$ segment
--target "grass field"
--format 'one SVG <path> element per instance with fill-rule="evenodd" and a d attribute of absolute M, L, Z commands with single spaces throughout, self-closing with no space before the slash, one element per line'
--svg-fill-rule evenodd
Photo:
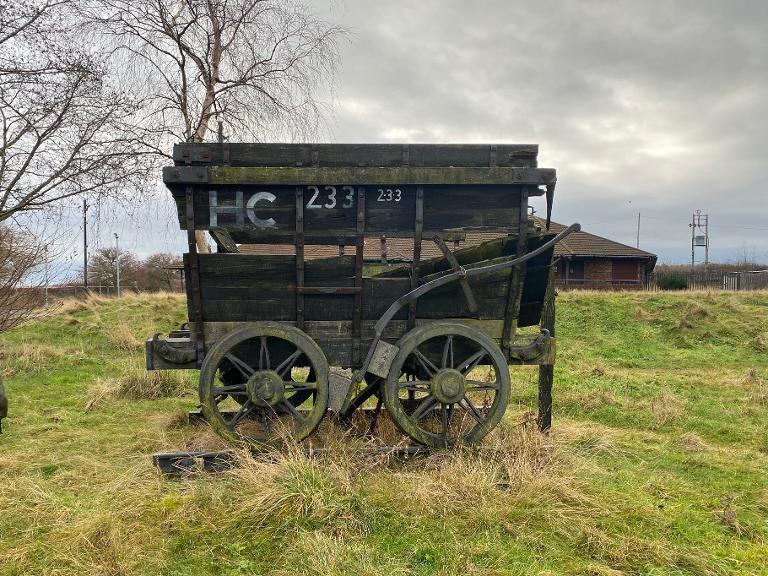
<path fill-rule="evenodd" d="M 324 434 L 332 448 L 323 458 L 309 459 L 293 449 L 264 460 L 245 460 L 231 473 L 177 480 L 163 478 L 153 469 L 149 456 L 154 450 L 209 446 L 217 442 L 205 427 L 187 427 L 184 413 L 196 405 L 195 373 L 146 373 L 143 369 L 143 339 L 155 331 L 171 329 L 185 319 L 184 298 L 166 294 L 66 303 L 47 317 L 0 336 L 0 363 L 11 402 L 11 415 L 0 438 L 0 575 L 267 574 L 293 575 L 488 574 L 768 574 L 768 294 L 632 294 L 569 293 L 560 295 L 553 432 L 543 439 L 530 422 L 535 407 L 536 373 L 527 369 L 513 369 L 513 398 L 503 425 L 477 450 L 460 450 L 404 461 L 358 453 L 359 441 L 327 426 Z"/>

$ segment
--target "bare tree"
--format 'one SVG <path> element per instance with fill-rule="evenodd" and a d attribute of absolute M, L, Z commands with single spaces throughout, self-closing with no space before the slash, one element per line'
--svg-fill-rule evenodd
<path fill-rule="evenodd" d="M 172 291 L 177 291 L 181 290 L 181 279 L 178 268 L 181 263 L 179 257 L 168 253 L 158 253 L 149 256 L 143 263 L 143 281 L 141 287 L 149 291 L 159 291 L 163 290 Z"/>
<path fill-rule="evenodd" d="M 8 330 L 27 320 L 42 304 L 39 290 L 41 282 L 39 277 L 34 282 L 34 274 L 44 266 L 47 255 L 44 245 L 40 244 L 35 237 L 5 225 L 0 225 L 0 332 Z M 27 286 L 20 287 L 23 283 Z"/>
<path fill-rule="evenodd" d="M 112 247 L 106 247 L 98 250 L 89 257 L 88 267 L 89 285 L 112 288 L 117 287 L 118 264 L 119 268 L 121 286 L 125 288 L 138 289 L 141 278 L 141 264 L 134 254 L 128 251 L 118 251 Z"/>
<path fill-rule="evenodd" d="M 159 153 L 166 153 L 169 141 L 203 142 L 210 135 L 214 117 L 221 121 L 231 137 L 260 140 L 278 133 L 307 138 L 317 129 L 323 115 L 322 95 L 327 94 L 338 63 L 338 46 L 347 31 L 313 15 L 308 5 L 299 0 L 93 0 L 85 14 L 88 21 L 99 25 L 114 53 L 123 56 L 127 63 L 127 81 L 141 89 L 141 97 L 152 102 L 143 121 L 160 139 Z M 204 236 L 198 234 L 198 247 L 207 252 Z"/>
<path fill-rule="evenodd" d="M 76 195 L 89 194 L 103 197 L 121 193 L 131 186 L 141 183 L 151 167 L 144 145 L 148 140 L 146 133 L 138 128 L 134 118 L 137 102 L 129 99 L 111 83 L 108 68 L 81 40 L 71 35 L 73 21 L 71 0 L 2 2 L 0 9 L 0 222 L 26 211 L 39 209 Z"/>

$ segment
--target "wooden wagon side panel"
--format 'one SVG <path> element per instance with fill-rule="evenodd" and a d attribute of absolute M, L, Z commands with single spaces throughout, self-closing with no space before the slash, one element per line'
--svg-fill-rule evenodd
<path fill-rule="evenodd" d="M 220 322 L 238 322 L 267 320 L 296 321 L 296 305 L 295 256 L 276 255 L 272 256 L 218 253 L 199 255 L 203 318 Z M 478 311 L 471 313 L 457 283 L 437 289 L 418 299 L 416 317 L 421 319 L 474 318 L 481 320 L 497 320 L 503 318 L 510 288 L 510 276 L 508 270 L 470 279 L 470 285 L 479 305 Z M 362 320 L 377 321 L 393 302 L 412 288 L 408 276 L 397 277 L 375 276 L 363 279 L 362 296 Z M 306 261 L 304 287 L 339 287 L 354 288 L 355 262 L 354 255 Z M 546 287 L 548 265 L 552 258 L 550 252 L 541 255 L 529 263 L 524 283 L 519 326 L 527 326 L 537 324 Z M 314 294 L 304 296 L 304 321 L 351 321 L 354 313 L 353 293 L 332 295 Z M 516 239 L 510 238 L 496 243 L 486 255 L 492 259 L 513 252 Z M 429 271 L 440 271 L 444 266 L 439 259 L 423 264 Z M 529 238 L 529 250 L 534 249 L 547 238 Z M 407 319 L 407 309 L 396 315 L 395 320 Z M 464 261 L 466 255 L 456 252 Z"/>
<path fill-rule="evenodd" d="M 303 196 L 304 240 L 306 244 L 351 244 L 356 237 L 356 212 L 357 196 L 362 188 L 365 198 L 365 233 L 372 236 L 413 237 L 416 214 L 416 185 L 386 185 L 360 186 L 334 183 L 298 187 Z M 226 185 L 193 186 L 196 230 L 222 230 L 236 243 L 293 243 L 296 231 L 296 186 Z M 527 187 L 517 185 L 481 186 L 442 185 L 424 186 L 423 235 L 427 238 L 436 233 L 445 235 L 460 228 L 502 230 L 512 233 L 519 231 L 520 195 Z M 183 188 L 173 187 L 181 228 L 186 228 L 185 196 Z"/>

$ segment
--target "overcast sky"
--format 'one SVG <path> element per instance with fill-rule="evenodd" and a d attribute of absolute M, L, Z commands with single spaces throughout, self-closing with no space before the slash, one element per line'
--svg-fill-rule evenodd
<path fill-rule="evenodd" d="M 329 119 L 328 140 L 338 142 L 436 142 L 539 143 L 540 165 L 558 169 L 558 185 L 553 218 L 562 223 L 580 221 L 587 230 L 634 246 L 638 211 L 641 215 L 640 247 L 658 254 L 662 262 L 683 262 L 690 258 L 690 221 L 695 208 L 711 215 L 711 261 L 734 260 L 748 253 L 768 262 L 768 176 L 768 2 L 764 0 L 632 0 L 620 1 L 418 0 L 334 0 L 329 9 L 326 0 L 314 0 L 317 10 L 351 29 L 351 40 L 343 49 L 333 117 Z M 151 206 L 129 221 L 101 222 L 101 243 L 110 241 L 112 231 L 119 230 L 126 246 L 143 255 L 160 250 L 183 250 L 184 240 L 170 208 Z"/>

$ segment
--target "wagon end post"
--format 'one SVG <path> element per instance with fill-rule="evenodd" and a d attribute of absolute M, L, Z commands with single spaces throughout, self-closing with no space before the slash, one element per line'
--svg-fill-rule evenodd
<path fill-rule="evenodd" d="M 540 431 L 545 434 L 550 430 L 552 421 L 552 391 L 554 375 L 554 358 L 551 363 L 539 365 L 538 392 L 538 412 L 537 423 Z M 555 338 L 555 321 L 556 317 L 555 302 L 555 270 L 557 262 L 555 259 L 550 266 L 549 276 L 541 319 L 541 328 L 549 331 L 551 337 Z"/>

